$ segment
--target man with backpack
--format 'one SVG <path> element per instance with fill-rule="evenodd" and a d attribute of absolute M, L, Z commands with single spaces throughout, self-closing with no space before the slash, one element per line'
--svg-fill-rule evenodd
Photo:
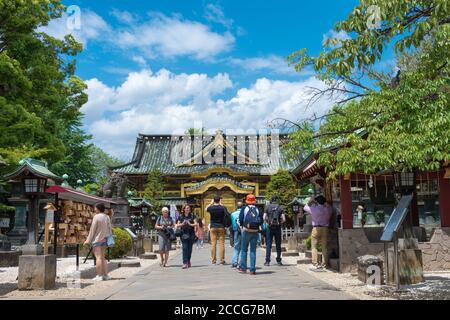
<path fill-rule="evenodd" d="M 282 267 L 281 256 L 281 231 L 282 225 L 286 220 L 283 207 L 278 204 L 278 200 L 277 196 L 273 196 L 270 203 L 265 208 L 264 216 L 264 220 L 267 224 L 266 237 L 266 257 L 265 266 L 270 266 L 272 243 L 274 237 L 275 239 L 276 249 L 277 255 L 276 260 L 278 265 Z"/>
<path fill-rule="evenodd" d="M 246 204 L 241 210 L 239 218 L 239 224 L 241 228 L 241 255 L 239 273 L 247 273 L 247 256 L 249 245 L 250 247 L 250 275 L 256 275 L 256 251 L 259 232 L 260 231 L 263 220 L 258 208 L 255 206 L 256 202 L 256 198 L 253 194 L 249 194 L 246 198 Z"/>

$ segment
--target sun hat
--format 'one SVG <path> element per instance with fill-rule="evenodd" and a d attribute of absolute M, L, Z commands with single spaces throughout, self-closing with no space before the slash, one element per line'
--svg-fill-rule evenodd
<path fill-rule="evenodd" d="M 247 195 L 246 199 L 246 203 L 251 205 L 256 204 L 256 197 L 252 194 L 248 194 L 250 195 Z"/>

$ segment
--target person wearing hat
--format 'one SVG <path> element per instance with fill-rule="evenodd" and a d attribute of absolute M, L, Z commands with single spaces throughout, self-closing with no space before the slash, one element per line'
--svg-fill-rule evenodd
<path fill-rule="evenodd" d="M 163 207 L 161 211 L 162 211 L 162 216 L 160 216 L 156 222 L 155 228 L 158 232 L 158 238 L 159 252 L 161 260 L 160 265 L 162 267 L 167 267 L 168 265 L 169 254 L 171 247 L 171 242 L 168 236 L 166 231 L 169 229 L 174 228 L 174 223 L 173 218 L 170 216 L 168 207 Z"/>
<path fill-rule="evenodd" d="M 326 198 L 322 195 L 320 195 L 315 198 L 310 200 L 309 203 L 304 206 L 304 211 L 311 214 L 313 229 L 311 234 L 312 264 L 309 270 L 316 271 L 321 271 L 327 267 L 328 263 L 328 251 L 327 244 L 329 227 L 333 211 L 332 207 L 327 203 Z M 318 259 L 318 252 L 317 247 L 319 242 L 321 243 L 322 251 L 322 264 L 319 266 Z"/>
<path fill-rule="evenodd" d="M 246 205 L 241 210 L 239 218 L 239 224 L 242 230 L 241 232 L 242 236 L 241 245 L 241 254 L 239 272 L 242 273 L 247 273 L 247 261 L 248 249 L 250 245 L 250 275 L 256 275 L 256 254 L 257 244 L 259 233 L 263 220 L 259 209 L 255 206 L 256 202 L 256 198 L 253 194 L 249 194 L 246 198 Z"/>

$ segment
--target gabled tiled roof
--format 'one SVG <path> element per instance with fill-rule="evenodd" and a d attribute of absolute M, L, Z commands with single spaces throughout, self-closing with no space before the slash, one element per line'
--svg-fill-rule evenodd
<path fill-rule="evenodd" d="M 29 158 L 27 158 L 20 161 L 19 166 L 15 171 L 8 174 L 4 176 L 5 179 L 9 179 L 21 174 L 24 170 L 28 170 L 35 175 L 42 178 L 46 178 L 51 179 L 56 181 L 60 181 L 63 179 L 50 171 L 47 167 L 47 163 L 43 161 L 38 160 Z"/>
<path fill-rule="evenodd" d="M 111 168 L 114 172 L 118 172 L 128 174 L 147 174 L 156 168 L 166 175 L 186 175 L 206 171 L 213 168 L 227 168 L 237 172 L 243 172 L 256 175 L 269 175 L 275 173 L 280 169 L 292 170 L 299 164 L 301 159 L 290 163 L 280 147 L 280 156 L 276 162 L 271 159 L 265 164 L 205 164 L 181 165 L 172 160 L 171 156 L 172 152 L 181 139 L 179 140 L 170 135 L 146 135 L 140 134 L 137 139 L 132 161 L 122 166 Z M 203 141 L 202 148 L 206 148 L 212 141 Z M 285 140 L 288 136 L 281 136 L 280 140 Z M 248 140 L 246 143 L 246 150 L 248 151 L 249 145 Z"/>

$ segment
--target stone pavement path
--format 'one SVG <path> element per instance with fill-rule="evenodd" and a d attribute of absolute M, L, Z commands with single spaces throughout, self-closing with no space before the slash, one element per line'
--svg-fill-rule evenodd
<path fill-rule="evenodd" d="M 234 299 L 253 300 L 276 299 L 280 300 L 345 299 L 354 299 L 338 289 L 300 270 L 292 265 L 263 267 L 264 259 L 264 252 L 261 248 L 257 250 L 257 275 L 241 274 L 231 267 L 232 247 L 231 249 L 226 241 L 226 265 L 212 265 L 210 261 L 210 246 L 206 244 L 203 249 L 197 250 L 194 245 L 192 260 L 192 268 L 181 270 L 181 249 L 171 255 L 168 268 L 162 268 L 157 264 L 145 269 L 94 297 L 94 299 L 139 299 L 150 300 L 154 299 L 163 300 L 207 300 L 218 299 L 229 300 Z"/>

